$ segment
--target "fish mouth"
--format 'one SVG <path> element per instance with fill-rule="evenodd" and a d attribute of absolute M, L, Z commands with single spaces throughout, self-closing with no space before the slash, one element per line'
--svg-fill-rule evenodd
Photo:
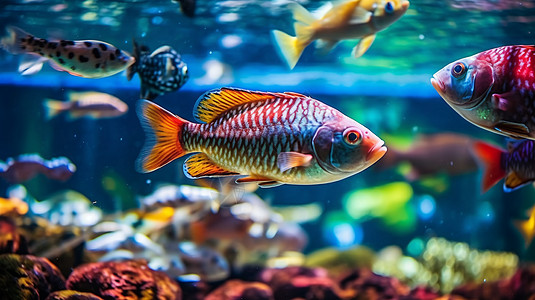
<path fill-rule="evenodd" d="M 371 165 L 377 161 L 384 156 L 387 151 L 387 147 L 384 145 L 384 141 L 382 141 L 378 143 L 368 151 L 366 158 L 367 163 Z"/>
<path fill-rule="evenodd" d="M 435 75 L 432 76 L 434 77 L 430 79 L 432 85 L 441 95 L 444 92 L 445 88 L 444 83 L 441 81 L 437 79 L 436 79 Z"/>
<path fill-rule="evenodd" d="M 407 10 L 410 4 L 410 3 L 409 1 L 405 1 L 400 5 L 402 5 L 402 9 L 405 10 Z"/>

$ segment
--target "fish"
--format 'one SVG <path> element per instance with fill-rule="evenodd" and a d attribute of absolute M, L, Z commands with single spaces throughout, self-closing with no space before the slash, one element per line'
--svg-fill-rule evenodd
<path fill-rule="evenodd" d="M 0 40 L 0 44 L 4 49 L 13 54 L 31 54 L 35 56 L 35 61 L 32 63 L 27 63 L 24 69 L 18 69 L 23 72 L 27 70 L 32 73 L 40 69 L 44 61 L 48 61 L 52 67 L 60 71 L 65 71 L 72 75 L 87 78 L 101 78 L 110 76 L 120 72 L 126 69 L 135 62 L 135 58 L 126 52 L 106 42 L 94 40 L 81 40 L 77 41 L 65 40 L 49 40 L 36 37 L 15 26 L 6 27 L 9 34 Z"/>
<path fill-rule="evenodd" d="M 534 237 L 535 237 L 535 206 L 532 206 L 528 211 L 529 218 L 528 219 L 518 220 L 514 220 L 513 223 L 514 225 L 518 230 L 521 234 L 524 240 L 525 244 L 525 248 L 527 249 L 532 242 Z"/>
<path fill-rule="evenodd" d="M 0 218 L 5 216 L 6 217 L 19 217 L 26 214 L 30 208 L 27 203 L 21 199 L 13 197 L 5 198 L 0 197 Z"/>
<path fill-rule="evenodd" d="M 484 170 L 482 182 L 483 193 L 487 191 L 505 177 L 503 188 L 504 192 L 511 192 L 535 180 L 535 149 L 534 151 L 535 141 L 531 140 L 525 140 L 515 143 L 511 143 L 508 150 L 483 142 L 476 142 L 474 145 L 474 152 L 476 156 L 482 163 Z"/>
<path fill-rule="evenodd" d="M 59 157 L 47 160 L 36 154 L 24 154 L 14 158 L 8 158 L 5 163 L 0 162 L 0 177 L 4 178 L 7 182 L 14 184 L 25 182 L 30 180 L 39 174 L 44 174 L 47 178 L 60 181 L 66 181 L 73 175 L 76 170 L 76 166 L 66 157 Z"/>
<path fill-rule="evenodd" d="M 62 113 L 67 113 L 69 120 L 72 120 L 83 117 L 87 117 L 95 119 L 117 117 L 125 114 L 128 110 L 128 105 L 114 96 L 105 93 L 95 92 L 69 92 L 67 95 L 68 101 L 63 101 L 51 99 L 46 99 L 43 103 L 45 111 L 45 119 L 49 120 Z"/>
<path fill-rule="evenodd" d="M 196 0 L 173 0 L 173 2 L 178 2 L 180 5 L 181 12 L 188 17 L 192 18 L 195 16 L 196 10 Z"/>
<path fill-rule="evenodd" d="M 364 170 L 382 157 L 387 150 L 382 140 L 364 126 L 344 115 L 339 111 L 307 96 L 293 92 L 277 93 L 252 91 L 234 88 L 222 88 L 206 92 L 197 101 L 194 111 L 195 119 L 201 123 L 189 122 L 146 100 L 138 101 L 137 113 L 147 136 L 146 142 L 136 162 L 136 171 L 144 173 L 153 171 L 188 153 L 196 153 L 185 160 L 183 171 L 189 179 L 242 175 L 236 182 L 256 182 L 262 187 L 271 187 L 283 184 L 299 184 L 303 185 L 327 183 L 343 179 Z"/>
<path fill-rule="evenodd" d="M 529 45 L 512 45 L 492 49 L 452 62 L 434 74 L 430 82 L 443 99 L 459 114 L 469 122 L 479 127 L 497 134 L 519 139 L 535 139 L 535 46 Z"/>
<path fill-rule="evenodd" d="M 455 175 L 468 173 L 478 171 L 478 166 L 477 161 L 472 152 L 473 144 L 477 140 L 465 135 L 453 133 L 437 133 L 439 134 L 420 135 L 414 140 L 408 149 L 404 150 L 389 145 L 389 150 L 381 160 L 375 165 L 379 168 L 389 168 L 398 165 L 403 162 L 408 162 L 411 168 L 409 172 L 405 177 L 411 181 L 417 180 L 422 178 L 441 173 L 445 173 L 449 175 Z"/>
<path fill-rule="evenodd" d="M 404 15 L 410 4 L 408 0 L 347 0 L 334 6 L 318 19 L 298 3 L 291 3 L 289 7 L 293 15 L 296 38 L 278 30 L 271 31 L 277 52 L 290 69 L 294 68 L 304 50 L 308 45 L 317 40 L 316 47 L 325 53 L 331 50 L 339 41 L 347 39 L 360 39 L 359 43 L 353 48 L 352 55 L 357 58 L 363 55 L 369 48 L 373 42 L 377 33 L 387 28 Z"/>
<path fill-rule="evenodd" d="M 187 64 L 182 60 L 180 55 L 172 48 L 166 45 L 160 47 L 150 54 L 147 46 L 139 46 L 134 39 L 133 43 L 134 47 L 134 56 L 137 61 L 127 69 L 127 79 L 131 80 L 136 72 L 138 73 L 141 83 L 141 89 L 140 98 L 154 100 L 157 96 L 176 91 L 182 87 L 188 80 L 189 76 Z"/>

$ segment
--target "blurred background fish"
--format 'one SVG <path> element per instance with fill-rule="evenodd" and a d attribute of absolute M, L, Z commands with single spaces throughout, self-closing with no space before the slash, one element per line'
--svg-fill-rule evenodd
<path fill-rule="evenodd" d="M 377 168 L 381 169 L 392 168 L 406 161 L 410 166 L 410 171 L 404 176 L 411 181 L 417 180 L 422 177 L 444 173 L 451 175 L 462 174 L 477 171 L 478 167 L 477 162 L 472 151 L 473 145 L 477 140 L 466 135 L 454 133 L 437 133 L 439 134 L 419 135 L 411 143 L 408 149 L 402 149 L 388 142 L 389 146 L 389 150 L 381 160 L 376 165 Z"/>
<path fill-rule="evenodd" d="M 158 96 L 167 93 L 176 91 L 182 87 L 189 79 L 188 68 L 186 64 L 175 50 L 169 46 L 162 46 L 150 53 L 149 48 L 143 45 L 139 46 L 134 39 L 133 43 L 134 47 L 133 51 L 136 62 L 127 69 L 127 79 L 131 80 L 136 72 L 140 76 L 141 86 L 140 98 L 144 99 L 153 100 Z"/>
<path fill-rule="evenodd" d="M 46 160 L 37 154 L 24 154 L 14 158 L 8 158 L 5 163 L 0 161 L 0 176 L 10 183 L 21 183 L 30 180 L 39 174 L 44 174 L 47 178 L 55 180 L 64 181 L 68 180 L 76 170 L 76 166 L 66 157 L 62 157 L 54 158 L 50 160 Z"/>
<path fill-rule="evenodd" d="M 72 120 L 83 117 L 87 117 L 95 119 L 117 117 L 125 114 L 128 110 L 128 105 L 116 97 L 109 94 L 98 92 L 74 92 L 72 91 L 67 93 L 67 101 L 62 101 L 51 99 L 44 100 L 43 104 L 45 111 L 45 117 L 47 121 L 62 113 L 67 113 L 68 119 Z"/>
<path fill-rule="evenodd" d="M 182 13 L 188 17 L 192 18 L 195 16 L 196 10 L 196 0 L 171 0 L 174 2 L 178 2 L 180 5 L 180 9 Z"/>
<path fill-rule="evenodd" d="M 376 33 L 385 29 L 402 17 L 409 7 L 409 1 L 403 0 L 382 1 L 378 0 L 368 0 L 352 1 L 340 1 L 318 19 L 296 2 L 292 2 L 289 6 L 293 15 L 296 38 L 277 30 L 271 31 L 274 42 L 280 56 L 290 69 L 294 68 L 305 48 L 312 42 L 317 41 L 315 46 L 325 52 L 330 51 L 339 41 L 347 39 L 361 39 L 352 51 L 352 55 L 357 58 L 363 55 L 373 43 Z"/>
<path fill-rule="evenodd" d="M 33 54 L 36 59 L 32 62 L 25 62 L 26 66 L 21 70 L 23 74 L 28 70 L 32 73 L 40 70 L 43 62 L 48 61 L 52 67 L 58 70 L 67 72 L 72 75 L 88 78 L 100 78 L 113 75 L 124 70 L 134 63 L 135 59 L 127 53 L 110 44 L 101 41 L 91 40 L 72 41 L 68 40 L 50 40 L 39 38 L 25 32 L 21 29 L 13 26 L 7 28 L 9 35 L 1 39 L 0 43 L 3 48 L 13 54 Z"/>

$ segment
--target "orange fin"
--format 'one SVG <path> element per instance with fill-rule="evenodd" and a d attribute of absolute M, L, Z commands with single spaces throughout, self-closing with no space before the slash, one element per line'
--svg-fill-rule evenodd
<path fill-rule="evenodd" d="M 281 152 L 278 156 L 277 161 L 277 165 L 282 173 L 290 169 L 295 167 L 306 166 L 310 165 L 310 161 L 312 160 L 313 156 L 310 154 L 305 154 L 297 152 Z"/>
<path fill-rule="evenodd" d="M 304 95 L 293 93 L 276 93 L 252 91 L 234 88 L 222 88 L 209 91 L 204 94 L 198 99 L 194 109 L 194 116 L 197 121 L 207 123 L 211 122 L 225 112 L 232 108 L 246 103 L 260 101 L 277 98 L 290 98 L 305 97 Z"/>
<path fill-rule="evenodd" d="M 510 173 L 509 172 L 505 178 L 504 189 L 505 192 L 510 192 L 515 190 L 532 181 L 528 179 L 528 180 L 520 178 L 517 173 L 513 172 Z"/>
<path fill-rule="evenodd" d="M 137 112 L 140 122 L 144 129 L 147 137 L 145 144 L 136 162 L 136 171 L 144 173 L 153 171 L 188 153 L 183 147 L 181 143 L 183 128 L 187 121 L 171 113 L 159 106 L 147 100 L 140 100 L 137 106 Z"/>
<path fill-rule="evenodd" d="M 184 172 L 187 177 L 191 179 L 194 179 L 206 177 L 215 177 L 228 176 L 239 175 L 239 173 L 233 172 L 225 169 L 219 166 L 209 158 L 206 154 L 202 153 L 198 153 L 191 156 L 185 161 L 184 166 Z"/>
<path fill-rule="evenodd" d="M 487 191 L 505 176 L 505 171 L 501 165 L 501 157 L 504 152 L 504 150 L 489 144 L 482 142 L 475 142 L 473 147 L 476 157 L 483 163 L 485 167 L 482 184 L 483 192 Z"/>
<path fill-rule="evenodd" d="M 265 177 L 264 177 L 260 175 L 251 175 L 249 176 L 240 178 L 235 181 L 237 183 L 259 182 L 271 182 L 275 180 L 273 178 Z"/>

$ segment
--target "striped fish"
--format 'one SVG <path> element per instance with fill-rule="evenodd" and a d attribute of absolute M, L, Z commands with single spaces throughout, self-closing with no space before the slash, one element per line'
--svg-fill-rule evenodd
<path fill-rule="evenodd" d="M 458 113 L 467 120 L 477 126 L 492 132 L 514 138 L 525 138 L 535 140 L 535 45 L 513 45 L 495 48 L 452 62 L 434 74 L 431 83 L 445 101 Z"/>
<path fill-rule="evenodd" d="M 188 153 L 195 153 L 184 162 L 184 171 L 187 177 L 194 178 L 240 175 L 248 175 L 237 180 L 237 182 L 257 182 L 262 187 L 275 186 L 285 183 L 294 184 L 316 184 L 332 182 L 348 177 L 365 169 L 382 157 L 387 152 L 383 141 L 362 125 L 319 101 L 303 95 L 291 92 L 280 93 L 260 92 L 231 88 L 223 88 L 207 92 L 198 99 L 194 113 L 195 119 L 202 124 L 187 121 L 146 100 L 140 100 L 138 107 L 138 115 L 147 135 L 147 141 L 136 163 L 137 170 L 141 172 L 151 172 Z"/>
<path fill-rule="evenodd" d="M 505 177 L 503 188 L 505 192 L 510 192 L 519 188 L 531 182 L 535 181 L 535 170 L 533 166 L 535 166 L 535 141 L 531 140 L 524 140 L 517 142 L 511 142 L 508 150 L 504 150 L 489 144 L 482 142 L 476 142 L 474 145 L 475 154 L 483 163 L 485 167 L 482 184 L 484 193 L 498 182 Z"/>
<path fill-rule="evenodd" d="M 113 75 L 126 69 L 135 62 L 135 58 L 123 51 L 110 44 L 100 41 L 91 40 L 79 41 L 72 41 L 66 40 L 54 41 L 35 37 L 19 28 L 11 26 L 7 28 L 9 35 L 1 39 L 0 43 L 3 48 L 13 54 L 31 54 L 38 55 L 37 59 L 30 61 L 18 68 L 23 75 L 32 74 L 39 71 L 45 61 L 49 62 L 53 68 L 61 71 L 65 71 L 72 75 L 88 78 L 100 78 Z"/>

